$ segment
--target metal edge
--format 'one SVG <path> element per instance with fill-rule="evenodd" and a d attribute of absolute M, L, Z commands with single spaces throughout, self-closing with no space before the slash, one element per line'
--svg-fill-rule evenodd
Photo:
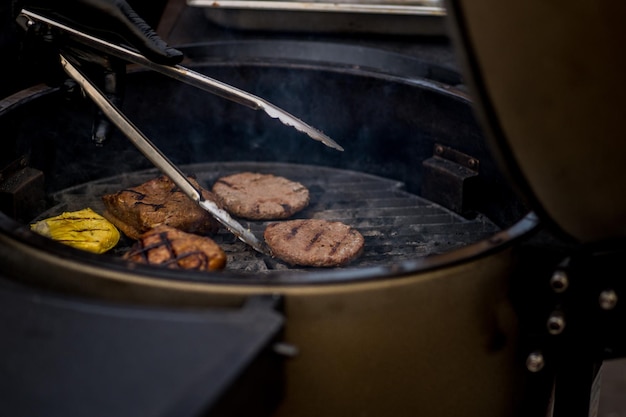
<path fill-rule="evenodd" d="M 442 17 L 446 15 L 445 8 L 431 5 L 429 6 L 420 4 L 412 5 L 409 3 L 405 4 L 393 3 L 388 4 L 378 3 L 344 3 L 336 2 L 332 3 L 318 2 L 267 1 L 265 0 L 187 0 L 187 5 L 191 7 L 201 7 L 212 9 L 240 9 L 261 10 L 284 11 L 315 12 L 367 13 L 378 14 L 400 14 L 426 16 L 438 17 Z"/>

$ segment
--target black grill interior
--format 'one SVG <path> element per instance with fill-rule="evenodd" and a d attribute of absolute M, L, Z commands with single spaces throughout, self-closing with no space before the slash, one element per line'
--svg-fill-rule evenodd
<path fill-rule="evenodd" d="M 191 68 L 259 96 L 283 108 L 330 136 L 345 148 L 344 152 L 335 151 L 266 115 L 150 71 L 130 71 L 122 111 L 172 161 L 186 173 L 194 175 L 208 189 L 218 177 L 241 171 L 269 172 L 303 183 L 311 192 L 311 205 L 294 217 L 336 219 L 357 228 L 366 238 L 365 252 L 349 267 L 387 266 L 409 260 L 450 251 L 488 237 L 516 222 L 527 212 L 500 171 L 485 142 L 467 97 L 453 87 L 428 80 L 370 72 L 361 68 L 335 65 L 331 62 L 295 61 L 289 57 L 240 62 L 234 57 L 217 61 L 212 57 L 213 46 L 193 48 Z M 11 103 L 0 103 L 0 129 L 7 133 L 0 157 L 3 166 L 18 160 L 43 177 L 43 190 L 32 186 L 46 196 L 46 205 L 25 204 L 33 212 L 17 221 L 25 225 L 38 219 L 88 207 L 102 212 L 101 195 L 138 185 L 160 174 L 120 132 L 113 129 L 110 139 L 98 148 L 90 139 L 95 108 L 78 90 L 47 89 Z M 434 184 L 438 192 L 472 202 L 469 213 L 461 215 L 424 197 L 424 162 L 433 158 L 435 145 L 440 145 L 477 160 L 480 167 L 472 186 L 453 189 Z M 224 230 L 215 238 L 229 256 L 227 269 L 242 272 L 305 271 L 259 255 Z M 261 239 L 266 223 L 242 221 Z M 125 240 L 107 256 L 120 256 L 133 242 Z M 460 177 L 452 171 L 440 179 L 458 181 Z M 279 45 L 271 43 L 266 47 L 279 52 Z M 308 45 L 323 51 L 325 44 Z M 203 51 L 210 57 L 204 62 Z"/>

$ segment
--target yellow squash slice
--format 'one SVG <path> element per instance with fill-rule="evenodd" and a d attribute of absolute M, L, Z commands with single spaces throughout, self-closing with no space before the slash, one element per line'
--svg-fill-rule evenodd
<path fill-rule="evenodd" d="M 39 221 L 31 225 L 31 230 L 52 239 L 75 248 L 95 253 L 103 253 L 114 247 L 118 242 L 120 238 L 120 234 L 116 227 L 106 219 L 94 211 L 90 207 L 82 210 L 71 212 L 65 212 L 60 215 Z"/>

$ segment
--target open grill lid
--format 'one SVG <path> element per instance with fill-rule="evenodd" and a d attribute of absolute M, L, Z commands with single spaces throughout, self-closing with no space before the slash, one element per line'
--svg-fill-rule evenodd
<path fill-rule="evenodd" d="M 451 20 L 452 36 L 463 59 L 468 83 L 478 104 L 480 116 L 495 151 L 499 152 L 503 168 L 540 216 L 558 230 L 583 243 L 598 243 L 626 238 L 626 171 L 623 166 L 626 159 L 626 142 L 624 138 L 624 101 L 626 85 L 623 81 L 623 70 L 626 60 L 621 43 L 624 33 L 620 19 L 626 12 L 626 5 L 609 1 L 568 3 L 566 7 L 557 7 L 540 1 L 505 3 L 494 0 L 450 0 L 447 6 Z"/>

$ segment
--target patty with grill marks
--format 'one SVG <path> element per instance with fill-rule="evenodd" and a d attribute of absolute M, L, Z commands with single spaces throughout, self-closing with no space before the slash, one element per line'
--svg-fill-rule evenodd
<path fill-rule="evenodd" d="M 129 237 L 136 240 L 143 233 L 154 227 L 161 225 L 168 225 L 186 232 L 204 235 L 213 235 L 219 231 L 220 225 L 216 219 L 185 194 L 166 176 L 159 176 L 140 185 L 102 196 L 105 209 L 103 216 Z M 210 191 L 202 188 L 194 178 L 188 177 L 190 181 L 202 194 L 205 199 L 215 201 L 215 198 Z"/>
<path fill-rule="evenodd" d="M 230 214 L 250 220 L 275 220 L 288 218 L 308 206 L 309 202 L 309 190 L 302 184 L 277 175 L 249 172 L 243 172 L 219 178 L 213 185 L 212 190 L 218 200 Z"/>
<path fill-rule="evenodd" d="M 142 234 L 130 250 L 123 255 L 124 259 L 143 264 L 164 266 L 173 269 L 181 269 L 203 271 L 210 271 L 223 269 L 226 264 L 227 258 L 225 253 L 217 243 L 208 237 L 187 233 L 166 225 L 160 225 Z"/>
<path fill-rule="evenodd" d="M 355 259 L 362 253 L 364 246 L 364 239 L 360 232 L 350 226 L 343 223 L 319 219 L 298 219 L 272 223 L 268 225 L 264 233 L 265 241 L 275 257 L 293 265 L 320 267 L 326 267 L 343 266 Z"/>

